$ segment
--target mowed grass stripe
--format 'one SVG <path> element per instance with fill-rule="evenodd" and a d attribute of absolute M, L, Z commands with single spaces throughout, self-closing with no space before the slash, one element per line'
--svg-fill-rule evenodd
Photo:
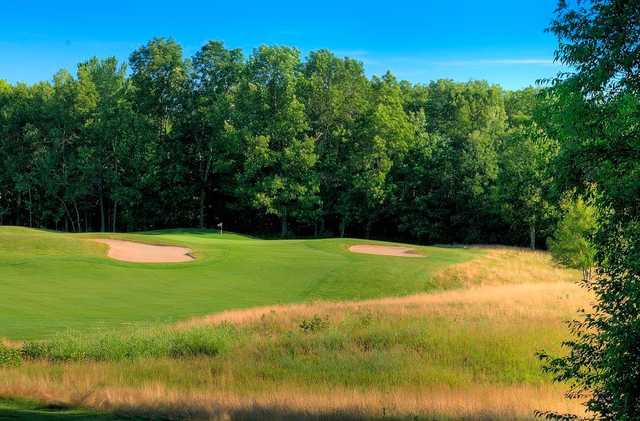
<path fill-rule="evenodd" d="M 85 331 L 131 324 L 169 322 L 230 309 L 307 301 L 315 299 L 334 300 L 353 300 L 410 294 L 438 289 L 432 279 L 437 272 L 450 265 L 467 261 L 485 253 L 476 249 L 425 247 L 416 248 L 427 257 L 420 259 L 367 255 L 350 253 L 347 249 L 352 244 L 376 242 L 346 239 L 300 240 L 259 240 L 232 234 L 222 234 L 193 230 L 114 235 L 96 234 L 67 234 L 13 227 L 0 227 L 0 294 L 2 305 L 0 316 L 0 337 L 19 339 L 46 337 L 65 329 Z M 193 249 L 196 260 L 188 263 L 156 264 L 142 264 L 119 262 L 106 257 L 106 246 L 88 240 L 101 237 L 133 240 L 153 244 L 175 244 Z"/>

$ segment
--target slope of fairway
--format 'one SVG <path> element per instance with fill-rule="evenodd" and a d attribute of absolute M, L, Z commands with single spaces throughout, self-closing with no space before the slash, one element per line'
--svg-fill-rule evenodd
<path fill-rule="evenodd" d="M 434 275 L 448 266 L 464 262 L 483 254 L 483 250 L 458 248 L 414 247 L 426 257 L 417 259 L 349 253 L 348 246 L 373 242 L 351 239 L 301 240 L 259 240 L 232 234 L 221 235 L 211 232 L 177 230 L 128 235 L 67 234 L 13 227 L 0 227 L 0 295 L 2 302 L 0 317 L 0 337 L 19 339 L 44 337 L 65 329 L 88 330 L 134 323 L 170 322 L 229 309 L 308 301 L 314 299 L 337 300 L 353 300 L 402 295 L 447 288 L 446 284 L 435 280 Z M 171 244 L 191 248 L 196 260 L 183 263 L 151 264 L 129 263 L 109 259 L 106 255 L 107 246 L 88 240 L 92 238 L 111 238 L 133 240 L 153 244 Z"/>

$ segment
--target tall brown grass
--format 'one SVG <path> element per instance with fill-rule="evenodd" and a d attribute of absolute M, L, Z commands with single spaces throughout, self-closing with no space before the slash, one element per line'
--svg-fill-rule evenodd
<path fill-rule="evenodd" d="M 470 261 L 450 266 L 435 275 L 435 279 L 440 286 L 444 288 L 477 286 L 522 283 L 578 282 L 581 274 L 577 271 L 564 268 L 554 263 L 549 252 L 502 246 L 498 247 L 494 246 L 476 246 L 486 250 L 485 254 Z"/>
<path fill-rule="evenodd" d="M 565 413 L 585 414 L 579 404 L 562 400 L 562 389 L 550 385 L 538 386 L 525 385 L 507 386 L 481 385 L 464 388 L 436 387 L 398 389 L 391 391 L 359 390 L 340 388 L 329 390 L 304 390 L 284 385 L 265 392 L 241 393 L 217 389 L 177 390 L 160 383 L 148 382 L 135 387 L 127 387 L 100 384 L 100 363 L 82 367 L 84 373 L 80 374 L 78 368 L 67 367 L 56 380 L 18 375 L 9 381 L 0 379 L 0 396 L 26 396 L 72 407 L 86 407 L 128 415 L 140 415 L 179 419 L 338 419 L 397 417 L 410 418 L 416 416 L 431 419 L 504 420 L 534 420 L 534 411 L 541 408 L 552 409 Z"/>

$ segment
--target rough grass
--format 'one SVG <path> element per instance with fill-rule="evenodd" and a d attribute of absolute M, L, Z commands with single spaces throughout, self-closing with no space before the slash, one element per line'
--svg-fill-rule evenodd
<path fill-rule="evenodd" d="M 580 278 L 578 271 L 564 268 L 554 263 L 549 253 L 542 251 L 534 251 L 515 247 L 497 246 L 474 246 L 474 249 L 481 249 L 487 252 L 482 255 L 478 256 L 472 260 L 448 266 L 436 274 L 434 278 L 436 284 L 443 288 L 507 284 L 526 283 L 574 282 Z"/>
<path fill-rule="evenodd" d="M 197 356 L 213 357 L 219 355 L 226 347 L 233 332 L 230 326 L 220 326 L 215 328 L 199 327 L 187 330 L 179 330 L 170 328 L 130 329 L 127 333 L 117 332 L 106 332 L 99 334 L 87 335 L 67 333 L 59 335 L 45 341 L 28 341 L 14 351 L 18 351 L 23 359 L 30 360 L 44 360 L 54 362 L 79 361 L 117 361 L 147 358 L 172 358 L 176 359 Z"/>
<path fill-rule="evenodd" d="M 576 412 L 580 407 L 562 400 L 561 391 L 542 374 L 534 352 L 542 348 L 555 351 L 567 333 L 563 321 L 571 316 L 576 306 L 588 304 L 589 298 L 580 288 L 568 283 L 493 286 L 365 302 L 319 303 L 231 312 L 209 318 L 198 319 L 159 331 L 165 336 L 190 332 L 224 339 L 225 344 L 215 356 L 193 354 L 147 357 L 143 351 L 136 357 L 121 358 L 120 352 L 93 357 L 97 336 L 77 335 L 68 349 L 69 358 L 41 358 L 25 362 L 21 367 L 0 369 L 0 396 L 31 396 L 113 411 L 121 414 L 154 413 L 179 418 L 185 416 L 248 418 L 305 418 L 402 417 L 419 416 L 428 419 L 532 419 L 533 410 L 542 408 Z"/>
<path fill-rule="evenodd" d="M 331 300 L 355 300 L 389 296 L 405 295 L 437 290 L 443 286 L 434 281 L 434 275 L 449 265 L 460 263 L 481 255 L 484 251 L 459 248 L 417 247 L 427 258 L 421 259 L 355 254 L 347 250 L 350 245 L 369 241 L 342 239 L 269 241 L 248 238 L 233 234 L 220 235 L 210 231 L 187 230 L 123 235 L 67 234 L 13 227 L 0 227 L 0 296 L 4 299 L 0 317 L 0 336 L 15 339 L 33 339 L 46 337 L 67 329 L 86 331 L 120 327 L 141 323 L 166 323 L 230 309 L 303 302 L 316 299 Z M 158 264 L 140 264 L 115 261 L 106 257 L 107 246 L 86 240 L 93 237 L 109 237 L 153 243 L 183 245 L 193 250 L 197 260 L 186 263 Z"/>

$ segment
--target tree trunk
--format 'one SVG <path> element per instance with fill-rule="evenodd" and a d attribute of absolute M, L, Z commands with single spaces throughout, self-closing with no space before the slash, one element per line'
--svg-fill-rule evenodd
<path fill-rule="evenodd" d="M 32 213 L 32 207 L 33 205 L 32 200 L 31 189 L 30 187 L 28 191 L 29 203 L 29 227 L 33 228 Z"/>
<path fill-rule="evenodd" d="M 536 244 L 536 229 L 534 223 L 530 224 L 530 248 L 533 250 L 535 250 Z"/>
<path fill-rule="evenodd" d="M 281 218 L 281 237 L 286 237 L 288 233 L 288 219 L 287 210 L 288 209 L 284 208 Z"/>
<path fill-rule="evenodd" d="M 116 232 L 117 222 L 116 224 L 117 218 L 117 203 L 118 202 L 114 201 L 113 210 L 113 226 L 112 231 L 115 232 Z"/>
<path fill-rule="evenodd" d="M 370 239 L 371 233 L 371 229 L 373 222 L 371 219 L 369 219 L 366 224 L 366 239 Z"/>
<path fill-rule="evenodd" d="M 207 189 L 203 186 L 201 189 L 200 196 L 200 207 L 199 220 L 199 224 L 200 228 L 205 228 L 205 213 L 204 215 L 205 210 L 206 190 Z"/>
<path fill-rule="evenodd" d="M 339 225 L 340 235 L 341 238 L 344 238 L 347 225 L 347 221 L 348 222 L 346 217 L 343 217 L 341 220 Z"/>
<path fill-rule="evenodd" d="M 22 203 L 21 193 L 18 193 L 16 208 L 16 226 L 20 226 L 21 224 L 21 219 L 20 217 L 21 213 L 21 201 Z"/>
<path fill-rule="evenodd" d="M 104 197 L 102 189 L 100 191 L 99 203 L 100 205 L 100 231 L 103 232 L 105 231 L 105 216 L 104 201 Z"/>
<path fill-rule="evenodd" d="M 82 228 L 79 211 L 78 210 L 77 204 L 74 199 L 74 207 L 76 215 L 77 223 L 77 232 L 80 232 Z"/>

